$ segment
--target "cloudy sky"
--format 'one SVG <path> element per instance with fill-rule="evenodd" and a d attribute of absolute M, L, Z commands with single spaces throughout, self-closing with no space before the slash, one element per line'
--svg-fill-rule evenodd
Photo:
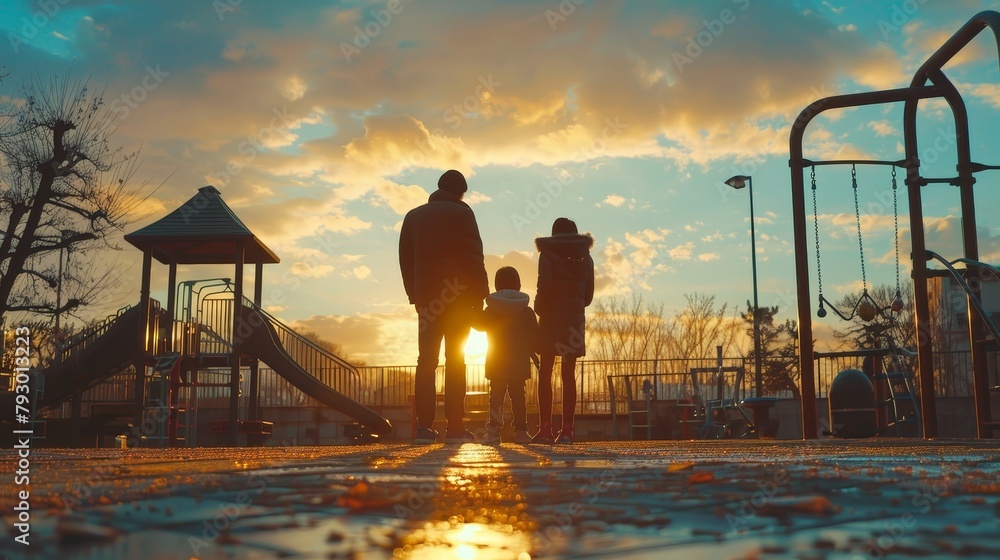
<path fill-rule="evenodd" d="M 715 294 L 718 301 L 739 305 L 751 296 L 749 193 L 726 188 L 722 181 L 737 173 L 753 175 L 760 302 L 795 314 L 788 141 L 790 123 L 807 104 L 823 96 L 907 86 L 916 68 L 970 17 L 998 2 L 711 0 L 658 2 L 570 0 L 488 2 L 396 0 L 350 1 L 179 0 L 170 2 L 6 1 L 0 4 L 0 60 L 11 72 L 1 87 L 4 103 L 17 99 L 22 81 L 67 73 L 104 89 L 120 120 L 116 141 L 130 149 L 142 147 L 139 177 L 160 185 L 132 230 L 161 217 L 209 183 L 283 262 L 265 269 L 265 306 L 281 318 L 318 332 L 370 364 L 414 363 L 416 319 L 403 294 L 396 257 L 399 223 L 407 210 L 425 201 L 443 169 L 464 171 L 485 244 L 488 273 L 507 263 L 519 269 L 526 291 L 533 294 L 537 258 L 532 241 L 563 215 L 594 235 L 599 297 L 637 293 L 672 310 L 682 307 L 685 293 Z M 900 105 L 830 112 L 807 129 L 805 151 L 811 159 L 862 158 L 890 160 L 902 157 Z M 849 169 L 817 169 L 824 290 L 830 300 L 861 287 L 861 273 Z M 945 70 L 962 92 L 971 112 L 973 159 L 994 164 L 1000 83 L 995 43 L 986 31 Z M 868 285 L 895 283 L 890 169 L 872 166 L 858 171 Z M 935 101 L 921 103 L 920 134 L 926 174 L 954 174 L 953 127 L 946 107 Z M 937 186 L 924 191 L 928 248 L 959 257 L 958 198 L 953 188 Z M 1000 193 L 981 188 L 995 178 L 981 174 L 977 199 L 983 256 L 1000 260 Z M 113 304 L 133 303 L 138 298 L 139 252 L 128 247 L 114 262 L 130 272 Z M 226 269 L 182 268 L 179 280 L 232 275 Z M 904 281 L 908 275 L 906 205 L 900 216 Z M 154 282 L 163 298 L 165 268 L 156 266 Z"/>

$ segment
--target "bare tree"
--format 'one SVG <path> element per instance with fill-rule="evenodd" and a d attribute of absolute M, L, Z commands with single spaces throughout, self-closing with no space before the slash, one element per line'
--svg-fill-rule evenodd
<path fill-rule="evenodd" d="M 668 326 L 664 316 L 664 304 L 656 305 L 645 301 L 641 294 L 634 294 L 630 300 L 614 296 L 600 299 L 589 317 L 587 328 L 590 339 L 590 351 L 596 360 L 645 360 L 663 358 L 668 344 Z"/>
<path fill-rule="evenodd" d="M 731 351 L 740 332 L 740 322 L 735 312 L 730 312 L 727 303 L 716 308 L 715 297 L 695 293 L 685 295 L 686 306 L 669 318 L 665 318 L 664 306 L 646 302 L 641 295 L 634 295 L 631 300 L 613 297 L 600 299 L 586 329 L 590 335 L 588 349 L 598 360 L 637 360 L 668 359 L 681 360 L 675 367 L 680 371 L 687 371 L 687 360 L 714 359 L 717 346 L 722 346 L 725 353 Z"/>
<path fill-rule="evenodd" d="M 357 367 L 361 367 L 366 365 L 364 361 L 348 357 L 342 345 L 323 338 L 316 332 L 308 330 L 297 330 L 296 332 L 298 335 L 315 344 L 319 347 Z"/>
<path fill-rule="evenodd" d="M 740 334 L 741 326 L 735 309 L 730 313 L 728 303 L 716 307 L 715 296 L 694 293 L 685 295 L 686 307 L 674 316 L 669 325 L 668 336 L 669 344 L 668 353 L 671 357 L 684 360 L 715 357 L 717 346 L 722 346 L 724 355 L 731 352 L 737 338 Z"/>
<path fill-rule="evenodd" d="M 37 359 L 32 359 L 32 366 L 43 370 L 57 362 L 60 349 L 65 337 L 73 335 L 77 330 L 72 327 L 57 333 L 52 324 L 45 320 L 34 319 L 34 320 L 19 321 L 17 326 L 26 329 L 31 335 L 22 339 L 27 341 L 29 354 Z M 18 345 L 15 344 L 16 332 L 13 328 L 4 331 L 5 340 L 0 355 L 0 371 L 11 371 L 15 366 L 17 355 L 24 355 L 16 352 Z"/>
<path fill-rule="evenodd" d="M 6 112 L 0 116 L 0 300 L 0 318 L 12 311 L 51 317 L 69 313 L 94 302 L 120 277 L 114 266 L 94 266 L 94 253 L 114 247 L 112 237 L 133 221 L 133 213 L 146 198 L 140 195 L 147 185 L 132 186 L 130 182 L 137 169 L 137 152 L 127 153 L 109 144 L 119 122 L 115 113 L 105 108 L 101 94 L 91 93 L 87 84 L 63 76 L 43 83 L 39 77 L 23 86 L 22 95 L 7 103 Z"/>
<path fill-rule="evenodd" d="M 798 325 L 796 320 L 787 320 L 783 323 L 778 323 L 775 318 L 779 311 L 779 306 L 757 308 L 758 326 L 760 335 L 761 361 L 761 394 L 774 395 L 790 394 L 795 400 L 800 398 L 799 382 L 800 378 L 798 364 Z M 744 319 L 747 325 L 746 332 L 751 339 L 754 335 L 754 308 L 748 300 Z M 748 358 L 751 363 L 756 363 L 756 349 L 751 348 Z"/>
<path fill-rule="evenodd" d="M 870 324 L 885 325 L 898 345 L 912 347 L 916 345 L 916 337 L 913 307 L 913 284 L 908 282 L 900 287 L 900 295 L 904 305 L 897 314 L 888 310 L 896 296 L 896 287 L 888 285 L 873 286 L 868 292 L 878 308 L 884 310 L 870 322 L 866 322 L 856 315 L 844 329 L 833 330 L 834 337 L 842 341 L 839 349 L 852 348 L 873 348 L 881 344 L 881 340 L 873 338 Z M 846 295 L 837 302 L 837 308 L 847 315 L 854 308 L 862 296 L 861 292 Z"/>

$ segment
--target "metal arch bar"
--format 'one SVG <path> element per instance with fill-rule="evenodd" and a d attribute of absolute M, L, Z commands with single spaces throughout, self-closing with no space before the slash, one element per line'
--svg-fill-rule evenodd
<path fill-rule="evenodd" d="M 910 86 L 923 86 L 934 71 L 939 71 L 966 46 L 986 27 L 990 27 L 994 34 L 998 49 L 1000 52 L 1000 13 L 993 11 L 983 11 L 972 18 L 941 47 L 927 59 L 923 65 L 917 70 Z"/>
<path fill-rule="evenodd" d="M 973 162 L 970 165 L 971 171 L 974 173 L 982 171 L 993 170 L 1000 170 L 1000 165 L 989 165 Z"/>
<path fill-rule="evenodd" d="M 982 31 L 988 27 L 992 31 L 998 51 L 1000 51 L 1000 14 L 995 11 L 984 11 L 973 17 L 926 60 L 913 76 L 910 87 L 925 87 L 928 81 L 949 90 L 945 97 L 953 112 L 956 125 L 955 138 L 961 208 L 964 257 L 978 261 L 979 256 L 974 192 L 975 178 L 973 174 L 967 110 L 961 95 L 941 70 Z M 930 315 L 925 273 L 926 265 L 921 259 L 915 259 L 913 268 L 915 317 L 919 340 L 924 342 L 918 346 L 920 375 L 933 370 L 933 358 L 929 340 Z M 973 379 L 978 438 L 990 437 L 992 431 L 989 381 L 985 353 L 972 344 Z M 932 385 L 921 380 L 920 395 L 924 438 L 936 437 L 936 410 Z M 915 131 L 917 106 L 916 101 L 907 101 L 904 110 L 904 136 L 906 157 L 916 159 L 918 155 Z M 917 189 L 909 189 L 909 197 L 911 220 L 911 245 L 915 256 L 926 250 L 922 231 L 914 230 L 915 218 L 922 219 L 921 200 Z M 969 297 L 968 327 L 970 343 L 981 337 L 981 325 L 973 319 L 973 297 Z M 907 184 L 918 177 L 914 169 L 908 169 Z M 974 289 L 971 295 L 978 295 L 978 290 Z"/>
<path fill-rule="evenodd" d="M 818 161 L 807 159 L 803 159 L 801 164 L 805 167 L 829 165 L 844 165 L 848 164 L 867 165 L 883 165 L 906 168 L 906 160 L 897 160 L 893 161 L 879 160 L 848 159 L 842 160 L 828 160 Z"/>
<path fill-rule="evenodd" d="M 906 102 L 943 97 L 948 89 L 935 86 L 924 86 L 833 96 L 821 99 L 810 104 L 799 114 L 792 126 L 789 142 L 791 177 L 793 227 L 798 318 L 800 333 L 807 333 L 800 337 L 800 386 L 802 417 L 802 436 L 805 440 L 818 438 L 815 366 L 811 357 L 813 350 L 811 305 L 808 264 L 807 230 L 805 215 L 805 184 L 803 173 L 805 167 L 803 155 L 803 138 L 807 126 L 815 117 L 824 112 L 833 109 L 899 102 Z M 915 160 L 907 167 L 908 173 L 916 173 Z"/>

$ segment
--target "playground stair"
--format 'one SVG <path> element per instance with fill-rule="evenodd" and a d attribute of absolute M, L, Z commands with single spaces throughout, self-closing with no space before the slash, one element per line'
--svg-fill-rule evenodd
<path fill-rule="evenodd" d="M 192 384 L 180 383 L 180 369 L 183 361 L 180 353 L 169 353 L 158 356 L 155 365 L 147 371 L 143 404 L 143 439 L 157 441 L 163 446 L 187 445 L 192 434 L 191 409 L 190 403 Z M 171 384 L 177 385 L 176 395 L 171 399 Z M 155 430 L 147 431 L 146 426 L 153 426 Z"/>
<path fill-rule="evenodd" d="M 633 387 L 634 377 L 640 376 L 624 375 L 619 376 L 607 375 L 607 381 L 612 417 L 612 424 L 615 438 L 618 438 L 617 411 L 618 392 L 616 388 L 616 383 L 620 382 L 624 385 L 627 410 L 627 418 L 629 426 L 628 436 L 630 440 L 636 440 L 636 430 L 642 430 L 642 439 L 652 439 L 653 417 L 650 403 L 652 392 L 652 387 L 648 379 L 643 381 L 642 389 L 643 397 L 637 400 Z"/>
<path fill-rule="evenodd" d="M 920 412 L 908 374 L 901 372 L 888 372 L 879 374 L 878 378 L 885 382 L 889 394 L 883 399 L 881 406 L 885 409 L 886 427 L 895 431 L 895 436 L 920 437 Z"/>
<path fill-rule="evenodd" d="M 629 395 L 628 406 L 629 432 L 630 440 L 635 439 L 635 433 L 637 429 L 644 431 L 644 435 L 647 440 L 652 439 L 652 434 L 653 420 L 651 406 L 652 385 L 648 379 L 643 380 L 642 385 L 642 393 L 643 397 L 639 399 L 634 398 L 634 394 L 632 388 L 632 380 L 628 379 L 628 389 Z"/>

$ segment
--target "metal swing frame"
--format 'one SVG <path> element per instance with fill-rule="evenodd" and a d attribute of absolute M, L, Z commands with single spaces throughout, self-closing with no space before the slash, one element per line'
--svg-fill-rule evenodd
<path fill-rule="evenodd" d="M 903 130 L 905 156 L 901 164 L 906 170 L 905 181 L 909 211 L 912 252 L 912 276 L 914 288 L 914 309 L 918 342 L 917 352 L 922 431 L 924 439 L 937 437 L 936 405 L 934 393 L 928 279 L 937 273 L 928 269 L 922 206 L 922 188 L 934 184 L 948 184 L 959 188 L 963 238 L 963 258 L 974 263 L 979 260 L 974 191 L 975 173 L 1000 167 L 972 162 L 967 108 L 961 95 L 942 69 L 983 30 L 990 28 L 1000 52 L 1000 12 L 984 11 L 973 17 L 927 59 L 914 75 L 909 87 L 826 97 L 810 104 L 799 114 L 792 126 L 789 143 L 798 318 L 800 330 L 800 353 L 802 432 L 804 439 L 819 438 L 812 326 L 812 315 L 809 279 L 804 170 L 812 165 L 895 163 L 866 160 L 811 161 L 803 157 L 803 138 L 808 124 L 818 115 L 829 110 L 890 103 L 904 103 Z M 921 176 L 916 125 L 919 100 L 944 98 L 952 112 L 955 124 L 956 177 L 925 177 Z M 972 300 L 981 300 L 977 281 L 968 294 L 969 338 L 972 358 L 977 434 L 980 438 L 990 437 L 994 428 L 1000 426 L 991 420 L 988 368 L 983 334 L 988 318 L 979 316 Z M 977 274 L 975 266 L 966 269 L 965 274 Z"/>

